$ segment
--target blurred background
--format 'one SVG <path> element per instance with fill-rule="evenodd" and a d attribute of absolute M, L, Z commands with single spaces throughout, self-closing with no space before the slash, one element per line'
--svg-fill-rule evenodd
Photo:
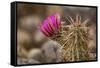
<path fill-rule="evenodd" d="M 62 57 L 62 53 L 61 53 L 59 45 L 61 45 L 55 41 L 53 41 L 43 35 L 39 30 L 39 26 L 46 17 L 53 14 L 58 13 L 61 15 L 61 20 L 65 22 L 65 23 L 62 24 L 66 25 L 70 23 L 66 20 L 66 18 L 64 17 L 71 16 L 73 19 L 77 14 L 80 15 L 82 17 L 82 21 L 86 20 L 88 17 L 90 20 L 87 25 L 89 27 L 89 31 L 88 35 L 89 39 L 88 45 L 89 49 L 89 54 L 91 58 L 91 60 L 95 60 L 96 58 L 96 8 L 88 7 L 83 7 L 67 6 L 60 6 L 52 5 L 54 6 L 50 5 L 28 4 L 19 3 L 18 5 L 17 3 L 17 26 L 18 24 L 17 29 L 17 64 L 21 65 L 22 64 L 32 64 L 49 63 L 53 63 L 62 62 L 63 58 Z"/>

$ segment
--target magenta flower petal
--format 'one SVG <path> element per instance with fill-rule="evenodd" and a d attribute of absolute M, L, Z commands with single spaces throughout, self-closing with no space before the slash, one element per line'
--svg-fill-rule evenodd
<path fill-rule="evenodd" d="M 56 34 L 58 31 L 60 27 L 61 23 L 59 14 L 53 14 L 55 15 L 48 16 L 43 22 L 40 27 L 41 32 L 43 32 L 43 34 L 49 37 L 50 37 Z"/>
<path fill-rule="evenodd" d="M 50 35 L 54 34 L 52 33 L 54 32 L 50 30 L 48 26 L 48 24 L 47 22 L 44 26 L 45 31 Z"/>
<path fill-rule="evenodd" d="M 61 24 L 61 22 L 59 14 L 56 14 L 55 17 L 56 17 L 55 20 L 56 18 L 57 27 L 59 28 Z"/>
<path fill-rule="evenodd" d="M 43 34 L 47 36 L 49 36 L 48 33 L 43 29 L 45 28 L 41 28 L 40 31 L 42 31 Z"/>
<path fill-rule="evenodd" d="M 51 18 L 50 16 L 51 22 L 53 26 L 53 27 L 57 29 L 57 26 L 56 22 L 57 24 L 55 17 L 56 16 L 51 16 Z"/>

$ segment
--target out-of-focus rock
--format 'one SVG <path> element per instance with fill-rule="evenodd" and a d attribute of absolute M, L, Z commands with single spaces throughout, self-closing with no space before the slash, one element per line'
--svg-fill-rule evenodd
<path fill-rule="evenodd" d="M 18 65 L 27 64 L 28 62 L 28 60 L 24 58 L 17 58 L 17 63 Z"/>
<path fill-rule="evenodd" d="M 28 63 L 31 64 L 40 64 L 40 61 L 38 61 L 34 59 L 28 59 Z"/>
<path fill-rule="evenodd" d="M 31 64 L 39 64 L 40 62 L 34 59 L 21 58 L 19 58 L 18 57 L 17 62 L 18 65 Z"/>
<path fill-rule="evenodd" d="M 23 30 L 19 29 L 17 31 L 17 43 L 20 44 L 25 43 L 23 42 L 29 43 L 30 41 L 30 37 L 29 33 Z"/>
<path fill-rule="evenodd" d="M 96 26 L 95 28 L 94 24 L 91 26 L 90 26 L 88 34 L 89 39 L 94 40 L 96 40 Z"/>
<path fill-rule="evenodd" d="M 44 44 L 48 39 L 47 37 L 43 35 L 43 33 L 38 30 L 36 31 L 35 32 L 33 36 L 33 42 L 37 43 L 36 44 L 36 47 L 41 47 L 43 43 Z"/>
<path fill-rule="evenodd" d="M 96 47 L 96 31 L 94 26 L 91 26 L 89 29 L 88 35 L 89 41 L 88 43 L 89 51 L 92 52 L 94 51 L 95 53 Z"/>
<path fill-rule="evenodd" d="M 19 24 L 20 28 L 27 30 L 29 32 L 33 32 L 37 29 L 39 24 L 41 21 L 40 17 L 35 15 L 28 15 L 30 16 L 25 16 L 21 18 L 20 17 Z"/>
<path fill-rule="evenodd" d="M 89 53 L 90 60 L 95 60 L 96 58 L 96 26 L 95 28 L 94 24 L 91 26 L 90 26 L 88 34 L 89 42 L 88 40 L 88 45 L 89 51 L 88 49 Z"/>
<path fill-rule="evenodd" d="M 60 62 L 62 61 L 62 56 L 60 48 L 60 46 L 57 42 L 53 41 L 49 41 L 45 43 L 42 47 L 42 51 L 45 57 L 46 58 L 44 58 L 46 63 Z"/>
<path fill-rule="evenodd" d="M 42 59 L 42 51 L 41 50 L 37 48 L 33 48 L 32 51 L 31 49 L 28 55 L 29 60 L 30 59 L 34 59 L 38 61 L 41 61 Z"/>
<path fill-rule="evenodd" d="M 95 50 L 96 46 L 96 41 L 94 40 L 89 40 L 88 45 L 88 46 L 91 50 L 93 47 Z"/>
<path fill-rule="evenodd" d="M 96 42 L 94 40 L 90 40 L 88 43 L 88 49 L 89 47 L 88 53 L 89 51 L 89 57 L 92 59 L 90 60 L 96 59 Z"/>
<path fill-rule="evenodd" d="M 17 57 L 21 57 L 26 58 L 28 53 L 28 51 L 21 45 L 17 45 Z"/>
<path fill-rule="evenodd" d="M 22 29 L 18 29 L 17 32 L 17 44 L 20 45 L 22 45 L 20 46 L 26 50 L 29 50 L 33 48 L 34 46 L 30 43 L 32 42 L 31 37 L 31 35 L 26 31 Z"/>
<path fill-rule="evenodd" d="M 96 53 L 89 53 L 90 60 L 96 60 L 96 55 L 97 57 Z"/>
<path fill-rule="evenodd" d="M 39 31 L 36 31 L 33 37 L 35 40 L 35 41 L 40 42 L 46 39 L 47 39 L 43 34 L 42 32 L 38 30 Z"/>

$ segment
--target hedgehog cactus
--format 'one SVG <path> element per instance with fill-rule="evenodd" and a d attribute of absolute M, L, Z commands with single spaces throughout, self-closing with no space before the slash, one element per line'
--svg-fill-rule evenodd
<path fill-rule="evenodd" d="M 87 41 L 88 43 L 88 38 L 87 34 L 88 32 L 88 28 L 86 26 L 87 21 L 88 23 L 88 19 L 86 20 L 82 23 L 81 22 L 81 17 L 77 16 L 76 15 L 76 20 L 74 21 L 70 16 L 69 18 L 71 19 L 68 19 L 71 24 L 69 26 L 67 31 L 66 32 L 67 34 L 65 36 L 65 40 L 63 44 L 62 43 L 63 52 L 63 56 L 66 62 L 67 61 L 84 61 L 89 60 L 88 48 Z"/>
<path fill-rule="evenodd" d="M 43 23 L 40 27 L 41 32 L 42 32 L 48 37 L 51 39 L 56 41 L 61 44 L 61 48 L 63 55 L 64 60 L 62 61 L 71 61 L 69 62 L 74 61 L 84 61 L 89 60 L 88 47 L 87 43 L 88 41 L 87 32 L 88 34 L 88 27 L 86 27 L 86 23 L 88 22 L 88 19 L 86 20 L 82 23 L 81 21 L 81 17 L 77 15 L 75 20 L 69 16 L 67 19 L 70 23 L 70 25 L 62 25 L 61 22 L 60 18 L 58 14 L 56 16 L 56 14 L 52 16 L 47 17 L 50 18 L 45 20 L 46 22 Z"/>

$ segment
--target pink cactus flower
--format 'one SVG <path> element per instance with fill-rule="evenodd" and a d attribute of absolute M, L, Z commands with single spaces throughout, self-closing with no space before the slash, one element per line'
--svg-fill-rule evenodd
<path fill-rule="evenodd" d="M 61 24 L 60 15 L 56 13 L 56 14 L 49 16 L 44 20 L 40 26 L 40 31 L 45 35 L 48 37 L 52 37 L 53 36 L 56 34 L 57 34 Z"/>

